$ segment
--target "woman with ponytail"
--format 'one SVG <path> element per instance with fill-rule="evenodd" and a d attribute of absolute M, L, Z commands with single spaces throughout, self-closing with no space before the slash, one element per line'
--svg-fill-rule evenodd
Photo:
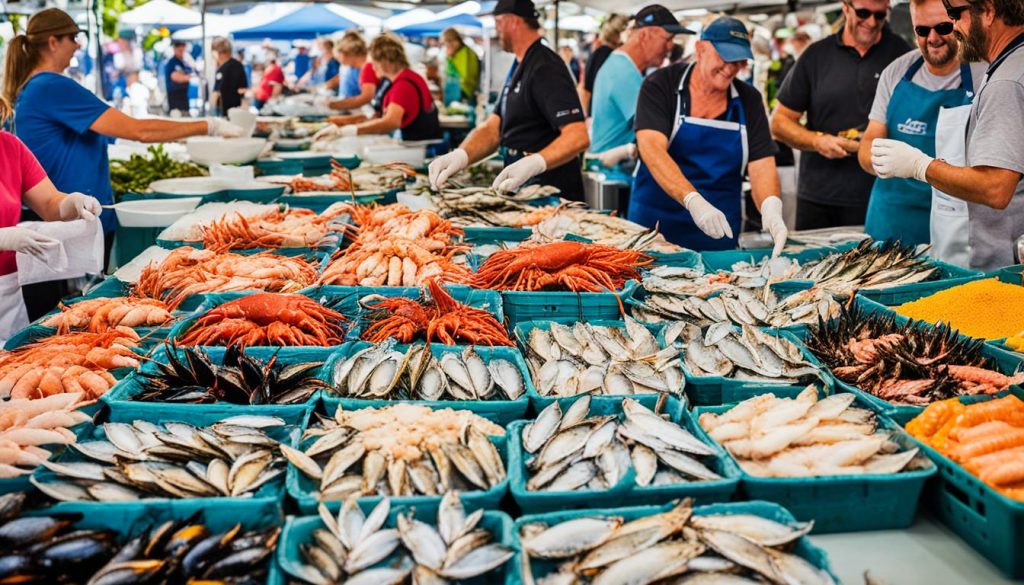
<path fill-rule="evenodd" d="M 183 122 L 132 118 L 114 108 L 63 74 L 80 45 L 78 39 L 81 31 L 69 15 L 58 8 L 47 8 L 33 15 L 28 22 L 26 33 L 17 35 L 9 44 L 6 59 L 2 96 L 14 110 L 14 132 L 28 147 L 58 188 L 64 191 L 77 191 L 94 197 L 104 204 L 113 204 L 107 147 L 113 137 L 149 143 L 172 141 L 195 135 L 239 136 L 242 128 L 220 119 Z M 116 220 L 113 210 L 104 210 L 100 216 L 106 239 L 105 267 L 108 261 Z"/>

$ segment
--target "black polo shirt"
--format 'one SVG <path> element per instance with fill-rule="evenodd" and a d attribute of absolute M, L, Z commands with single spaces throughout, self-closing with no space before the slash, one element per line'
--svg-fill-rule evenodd
<path fill-rule="evenodd" d="M 244 66 L 236 59 L 230 58 L 219 67 L 216 73 L 214 90 L 220 92 L 220 110 L 223 115 L 227 115 L 227 111 L 241 105 L 242 97 L 238 90 L 249 87 Z"/>
<path fill-rule="evenodd" d="M 891 62 L 911 49 L 907 43 L 890 31 L 887 25 L 883 30 L 881 40 L 862 57 L 854 48 L 843 44 L 841 32 L 811 44 L 797 61 L 778 94 L 778 102 L 797 112 L 807 112 L 807 129 L 832 134 L 852 128 L 865 129 L 880 75 Z M 813 151 L 801 153 L 798 192 L 798 198 L 822 204 L 851 207 L 866 206 L 875 178 L 862 170 L 855 154 L 836 160 L 830 160 Z"/>
<path fill-rule="evenodd" d="M 526 52 L 521 62 L 513 68 L 504 88 L 497 113 L 501 118 L 501 144 L 505 147 L 534 154 L 544 148 L 559 136 L 559 131 L 562 126 L 585 119 L 574 81 L 565 62 L 539 39 Z"/>

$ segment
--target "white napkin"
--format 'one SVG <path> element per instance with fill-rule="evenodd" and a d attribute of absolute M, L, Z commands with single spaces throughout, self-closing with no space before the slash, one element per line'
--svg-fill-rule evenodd
<path fill-rule="evenodd" d="M 77 278 L 90 274 L 100 274 L 103 268 L 104 242 L 100 222 L 95 220 L 89 221 L 79 219 L 74 221 L 30 222 L 22 222 L 19 226 L 58 240 L 60 245 L 46 250 L 43 261 L 27 254 L 17 253 L 16 258 L 19 283 L 23 285 L 40 282 Z"/>
<path fill-rule="evenodd" d="M 239 182 L 250 182 L 255 180 L 254 167 L 250 165 L 244 166 L 214 164 L 209 167 L 211 178 L 228 181 L 232 183 Z"/>

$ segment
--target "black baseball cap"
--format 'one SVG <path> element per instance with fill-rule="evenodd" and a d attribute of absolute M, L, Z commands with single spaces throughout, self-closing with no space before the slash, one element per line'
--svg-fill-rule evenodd
<path fill-rule="evenodd" d="M 493 12 L 494 16 L 505 14 L 511 14 L 519 16 L 523 18 L 539 18 L 539 14 L 532 0 L 498 0 Z"/>
<path fill-rule="evenodd" d="M 655 4 L 644 6 L 634 17 L 634 28 L 655 27 L 662 28 L 667 31 L 674 34 L 696 34 L 695 32 L 685 28 L 679 22 L 668 9 L 661 5 Z"/>

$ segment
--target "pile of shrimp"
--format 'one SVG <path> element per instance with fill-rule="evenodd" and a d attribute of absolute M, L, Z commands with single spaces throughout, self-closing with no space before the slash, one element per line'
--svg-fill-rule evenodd
<path fill-rule="evenodd" d="M 16 399 L 0 403 L 0 478 L 9 478 L 30 474 L 32 470 L 50 457 L 51 452 L 42 447 L 46 445 L 64 445 L 75 443 L 75 435 L 69 428 L 91 419 L 88 415 L 76 409 L 89 403 L 81 392 L 52 395 L 38 400 Z"/>
<path fill-rule="evenodd" d="M 59 334 L 75 330 L 82 330 L 99 333 L 121 326 L 133 328 L 161 326 L 173 320 L 169 307 L 162 300 L 136 297 L 117 297 L 113 298 L 99 298 L 83 300 L 70 305 L 60 304 L 61 311 L 44 320 L 43 325 L 57 328 Z"/>
<path fill-rule="evenodd" d="M 965 469 L 1002 494 L 1016 500 L 1024 501 L 1024 402 L 1012 394 L 1003 398 L 967 405 L 962 404 L 957 398 L 940 401 L 928 406 L 922 413 L 906 425 L 906 429 L 911 435 L 962 465 Z"/>

